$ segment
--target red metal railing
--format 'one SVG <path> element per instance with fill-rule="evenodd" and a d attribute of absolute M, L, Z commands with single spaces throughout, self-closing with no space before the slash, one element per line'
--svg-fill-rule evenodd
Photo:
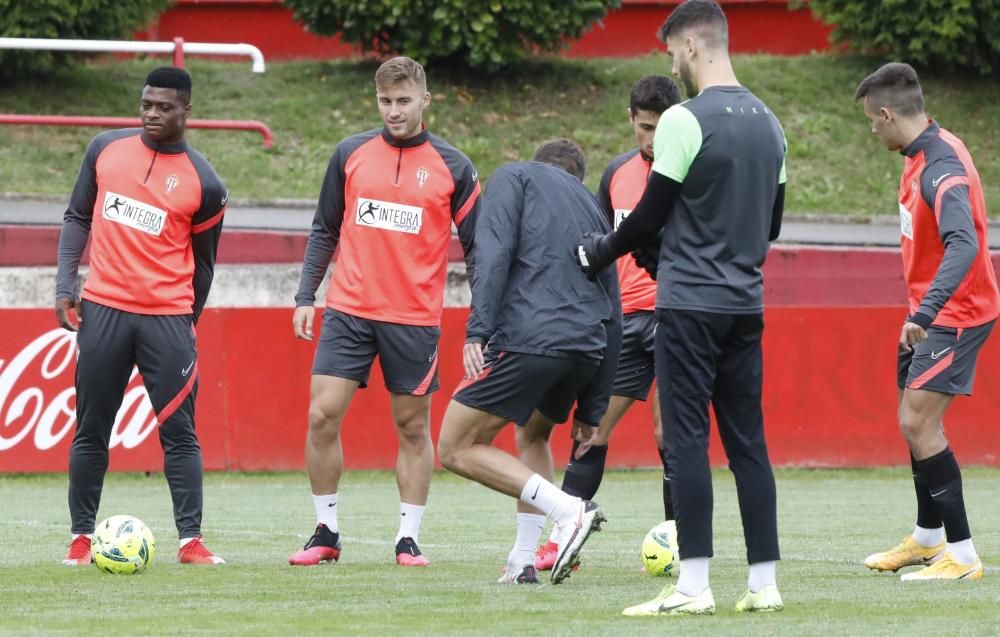
<path fill-rule="evenodd" d="M 136 118 L 126 117 L 78 116 L 0 114 L 0 124 L 15 125 L 83 126 L 114 128 L 138 127 L 140 123 Z M 271 148 L 273 143 L 273 136 L 268 126 L 262 122 L 254 120 L 220 120 L 188 119 L 185 125 L 190 128 L 243 130 L 258 132 L 262 137 L 263 148 Z"/>

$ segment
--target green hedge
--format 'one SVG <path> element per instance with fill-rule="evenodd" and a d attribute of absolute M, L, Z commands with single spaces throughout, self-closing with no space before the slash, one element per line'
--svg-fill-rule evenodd
<path fill-rule="evenodd" d="M 985 74 L 1000 75 L 1000 0 L 811 0 L 808 4 L 815 15 L 835 27 L 833 37 L 835 42 L 843 43 L 856 50 L 883 54 L 924 67 L 946 70 L 970 69 Z M 790 3 L 794 7 L 806 4 L 801 0 Z"/>
<path fill-rule="evenodd" d="M 133 30 L 144 27 L 157 15 L 171 4 L 171 0 L 0 0 L 0 34 L 4 37 L 85 39 L 126 39 Z M 8 78 L 48 71 L 68 63 L 74 54 L 34 51 L 0 50 L 0 76 Z"/>
<path fill-rule="evenodd" d="M 342 34 L 342 39 L 381 54 L 404 54 L 424 62 L 444 61 L 460 63 L 479 68 L 494 69 L 522 60 L 534 50 L 555 51 L 568 39 L 577 38 L 611 8 L 619 6 L 621 0 L 562 0 L 547 2 L 532 0 L 283 0 L 297 19 L 315 33 L 325 35 Z"/>

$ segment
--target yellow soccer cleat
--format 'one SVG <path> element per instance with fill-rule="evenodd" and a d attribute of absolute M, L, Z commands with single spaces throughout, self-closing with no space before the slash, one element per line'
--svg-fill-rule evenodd
<path fill-rule="evenodd" d="M 693 615 L 710 615 L 715 613 L 715 604 L 713 595 L 709 587 L 697 596 L 691 597 L 677 591 L 675 585 L 667 585 L 656 598 L 644 603 L 624 609 L 623 616 Z"/>
<path fill-rule="evenodd" d="M 735 607 L 736 612 L 775 612 L 783 610 L 783 602 L 780 593 L 775 585 L 769 585 L 754 593 L 747 590 L 737 603 Z"/>
<path fill-rule="evenodd" d="M 887 551 L 873 554 L 867 557 L 864 562 L 865 566 L 872 570 L 897 572 L 900 568 L 908 566 L 926 566 L 940 560 L 947 546 L 943 543 L 929 547 L 922 546 L 913 540 L 912 535 L 905 536 L 900 544 Z"/>
<path fill-rule="evenodd" d="M 984 570 L 982 562 L 979 558 L 972 564 L 965 564 L 958 562 L 950 552 L 945 552 L 942 558 L 934 563 L 918 571 L 904 574 L 900 577 L 902 581 L 960 580 L 978 580 L 982 578 Z"/>

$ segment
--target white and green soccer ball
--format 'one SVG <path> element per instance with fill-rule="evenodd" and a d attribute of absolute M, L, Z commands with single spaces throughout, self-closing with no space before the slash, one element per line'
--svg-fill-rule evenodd
<path fill-rule="evenodd" d="M 155 542 L 150 529 L 137 518 L 126 515 L 115 515 L 101 522 L 95 529 L 91 550 L 95 565 L 102 570 L 114 574 L 133 574 L 141 572 L 152 562 L 155 551 Z"/>
<path fill-rule="evenodd" d="M 670 576 L 674 568 L 676 557 L 676 548 L 671 540 L 673 533 L 672 522 L 661 522 L 647 533 L 642 543 L 641 552 L 641 560 L 646 571 L 652 576 Z"/>

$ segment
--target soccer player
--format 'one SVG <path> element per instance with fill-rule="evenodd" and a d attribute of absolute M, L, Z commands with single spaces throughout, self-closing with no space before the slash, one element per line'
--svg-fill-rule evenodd
<path fill-rule="evenodd" d="M 431 394 L 438 389 L 438 345 L 452 224 L 457 227 L 470 275 L 474 229 L 480 192 L 476 171 L 466 156 L 424 128 L 422 113 L 431 102 L 423 66 L 408 57 L 396 57 L 382 64 L 375 73 L 376 97 L 384 126 L 343 139 L 335 148 L 324 180 L 308 243 L 293 318 L 295 337 L 312 341 L 315 293 L 339 245 L 339 254 L 327 295 L 323 326 L 312 369 L 306 459 L 317 519 L 314 535 L 288 561 L 294 565 L 310 565 L 339 560 L 338 490 L 343 464 L 340 429 L 355 390 L 366 387 L 373 359 L 378 355 L 390 398 L 399 446 L 396 474 L 400 495 L 400 524 L 396 539 L 396 563 L 402 566 L 425 566 L 430 563 L 417 546 L 433 468 L 433 451 L 429 427 Z"/>
<path fill-rule="evenodd" d="M 614 428 L 636 400 L 646 401 L 654 379 L 653 348 L 654 341 L 656 281 L 630 257 L 617 260 L 623 315 L 623 341 L 610 401 L 593 435 L 580 424 L 575 427 L 580 439 L 575 439 L 562 486 L 563 491 L 590 500 L 596 495 L 604 474 L 609 439 Z M 674 81 L 660 75 L 650 75 L 639 79 L 631 89 L 629 104 L 629 119 L 637 144 L 636 148 L 615 158 L 604 172 L 598 189 L 598 201 L 614 228 L 632 211 L 644 191 L 651 170 L 654 154 L 653 139 L 657 124 L 663 111 L 681 101 L 679 91 Z M 654 394 L 652 399 L 653 433 L 664 469 L 662 491 L 665 520 L 674 523 L 668 465 L 662 442 L 658 396 Z M 549 540 L 537 550 L 535 564 L 538 571 L 552 568 L 557 550 L 555 527 Z M 585 399 L 582 412 L 588 411 Z M 675 530 L 671 539 L 676 542 Z"/>
<path fill-rule="evenodd" d="M 180 537 L 179 563 L 223 564 L 202 542 L 203 476 L 202 456 L 195 430 L 194 411 L 198 374 L 195 328 L 209 293 L 228 191 L 207 160 L 184 141 L 185 124 L 191 110 L 192 79 L 184 69 L 161 66 L 147 75 L 140 102 L 141 128 L 114 130 L 99 134 L 89 143 L 65 216 L 60 238 L 55 311 L 59 325 L 78 334 L 79 354 L 75 378 L 77 423 L 69 458 L 69 502 L 73 539 L 63 564 L 78 565 L 91 563 L 90 547 L 109 458 L 109 437 L 134 366 L 138 367 L 156 415 L 164 459 L 164 472 L 171 492 L 176 526 Z M 75 294 L 80 258 L 90 238 L 90 270 L 80 301 Z"/>
<path fill-rule="evenodd" d="M 458 387 L 444 417 L 438 448 L 440 460 L 447 469 L 511 496 L 547 514 L 560 529 L 559 550 L 550 580 L 559 583 L 570 574 L 586 539 L 606 519 L 598 504 L 567 494 L 509 454 L 490 444 L 508 421 L 523 427 L 536 409 L 552 422 L 564 422 L 581 390 L 593 380 L 608 346 L 608 332 L 621 316 L 614 275 L 604 275 L 599 282 L 589 281 L 581 272 L 572 255 L 584 233 L 610 229 L 594 197 L 581 182 L 585 165 L 582 151 L 566 139 L 543 144 L 534 155 L 539 161 L 506 164 L 491 176 L 476 237 L 476 268 L 463 362 L 467 377 Z M 535 540 L 510 552 L 504 582 L 537 583 L 534 562 Z"/>
<path fill-rule="evenodd" d="M 784 136 L 779 122 L 763 102 L 737 82 L 728 54 L 728 25 L 721 7 L 711 0 L 689 0 L 675 8 L 658 32 L 673 59 L 673 71 L 692 98 L 667 110 L 660 118 L 654 140 L 654 161 L 648 185 L 632 213 L 609 235 L 587 237 L 581 247 L 581 263 L 592 275 L 663 229 L 657 272 L 656 377 L 663 415 L 663 439 L 672 473 L 672 496 L 676 513 L 681 572 L 676 585 L 668 585 L 655 600 L 625 609 L 625 615 L 712 614 L 716 607 L 709 583 L 709 559 L 712 555 L 712 484 L 708 458 L 709 402 L 716 413 L 720 435 L 736 481 L 750 571 L 747 591 L 736 604 L 736 611 L 774 611 L 783 608 L 775 577 L 778 548 L 775 486 L 766 446 L 761 405 L 763 308 L 761 268 L 772 240 L 778 237 L 784 201 Z"/>
<path fill-rule="evenodd" d="M 908 446 L 917 501 L 916 524 L 913 533 L 892 549 L 869 556 L 864 565 L 873 570 L 894 572 L 909 565 L 925 566 L 921 570 L 901 575 L 903 581 L 981 579 L 984 569 L 973 544 L 965 507 L 960 468 L 943 432 L 942 418 L 956 395 L 971 395 L 977 357 L 1000 312 L 1000 297 L 987 242 L 987 214 L 981 181 L 965 144 L 926 116 L 922 91 L 915 70 L 905 63 L 888 63 L 863 80 L 857 89 L 854 100 L 861 100 L 872 129 L 889 151 L 900 152 L 905 159 L 899 187 L 902 256 L 910 310 L 900 332 L 898 353 L 899 425 Z"/>

